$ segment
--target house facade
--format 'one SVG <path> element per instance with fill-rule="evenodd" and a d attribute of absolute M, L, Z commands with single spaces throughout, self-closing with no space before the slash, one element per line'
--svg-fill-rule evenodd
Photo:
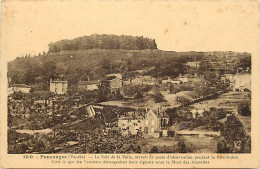
<path fill-rule="evenodd" d="M 232 82 L 233 84 L 235 79 L 234 78 L 234 74 L 225 74 L 221 76 L 221 79 L 220 79 L 222 83 L 226 83 L 227 82 L 232 84 Z"/>
<path fill-rule="evenodd" d="M 151 76 L 138 76 L 136 77 L 129 79 L 131 80 L 126 81 L 125 85 L 131 85 L 129 84 L 136 85 L 154 85 L 158 84 L 158 80 L 155 78 Z"/>
<path fill-rule="evenodd" d="M 10 94 L 16 92 L 26 93 L 30 93 L 31 88 L 32 87 L 25 84 L 14 84 L 13 86 L 8 89 Z"/>
<path fill-rule="evenodd" d="M 189 62 L 185 65 L 192 67 L 197 68 L 199 68 L 200 64 L 200 62 Z"/>
<path fill-rule="evenodd" d="M 79 81 L 78 84 L 78 89 L 81 90 L 91 90 L 89 91 L 94 90 L 98 89 L 98 85 L 101 83 L 98 81 Z"/>
<path fill-rule="evenodd" d="M 115 92 L 121 89 L 123 85 L 122 75 L 120 74 L 111 74 L 107 75 L 107 82 L 108 80 L 110 84 L 110 88 L 112 92 Z"/>
<path fill-rule="evenodd" d="M 56 94 L 65 94 L 67 92 L 68 86 L 68 82 L 66 81 L 59 81 L 61 80 L 52 81 L 51 79 L 50 84 L 50 91 Z"/>
<path fill-rule="evenodd" d="M 118 118 L 117 125 L 117 126 L 120 130 L 122 135 L 126 135 L 125 136 L 130 134 L 132 135 L 136 135 L 139 133 L 137 132 L 142 132 L 150 136 L 154 136 L 154 133 L 164 131 L 161 129 L 165 129 L 169 122 L 169 118 L 168 114 L 164 112 L 162 113 L 154 113 L 154 111 L 150 110 L 143 116 L 126 116 Z"/>
<path fill-rule="evenodd" d="M 194 119 L 198 118 L 199 117 L 203 117 L 203 113 L 206 111 L 203 109 L 193 109 L 189 112 L 191 112 Z"/>
<path fill-rule="evenodd" d="M 233 91 L 247 91 L 247 90 L 251 91 L 251 74 L 249 73 L 243 73 L 239 74 L 235 74 L 234 76 L 234 80 Z"/>
<path fill-rule="evenodd" d="M 180 84 L 181 82 L 181 81 L 176 79 L 172 79 L 168 77 L 168 79 L 166 80 L 162 80 L 162 84 L 172 83 L 173 84 Z"/>
<path fill-rule="evenodd" d="M 148 134 L 149 135 L 153 135 L 156 129 L 157 130 L 159 127 L 159 125 L 156 114 L 151 110 L 149 110 L 145 115 L 145 121 L 144 128 L 144 132 Z"/>
<path fill-rule="evenodd" d="M 160 130 L 168 125 L 169 121 L 169 116 L 165 112 L 161 113 L 160 112 L 156 113 L 153 112 L 155 111 L 150 110 L 145 114 L 144 123 L 144 132 L 148 134 L 153 136 L 156 131 Z"/>
<path fill-rule="evenodd" d="M 194 82 L 199 82 L 208 83 L 205 79 L 201 77 L 196 75 L 197 74 L 194 75 L 186 74 L 184 75 L 179 75 L 179 77 L 177 77 L 177 81 L 178 79 L 181 83 Z"/>

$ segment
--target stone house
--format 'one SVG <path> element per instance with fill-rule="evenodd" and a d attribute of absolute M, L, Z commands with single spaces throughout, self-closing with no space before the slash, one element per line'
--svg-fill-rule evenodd
<path fill-rule="evenodd" d="M 155 113 L 151 110 L 150 110 L 145 114 L 144 123 L 144 132 L 148 134 L 149 135 L 154 135 L 154 132 L 167 126 L 169 122 L 169 118 L 168 114 L 164 112 L 162 113 L 161 114 L 158 109 L 158 112 L 159 113 Z"/>
<path fill-rule="evenodd" d="M 26 93 L 30 93 L 31 88 L 32 87 L 25 84 L 16 84 L 12 85 L 9 89 L 10 94 L 11 93 L 16 92 Z"/>
<path fill-rule="evenodd" d="M 234 80 L 233 91 L 251 91 L 251 74 L 249 73 L 242 73 L 238 74 L 235 74 L 234 76 Z"/>
<path fill-rule="evenodd" d="M 79 81 L 78 84 L 78 89 L 81 90 L 94 90 L 98 89 L 98 85 L 100 84 L 99 80 L 95 81 Z"/>
<path fill-rule="evenodd" d="M 68 86 L 68 81 L 63 81 L 59 80 L 53 81 L 51 79 L 50 84 L 50 91 L 56 94 L 65 94 L 67 92 Z"/>
<path fill-rule="evenodd" d="M 108 76 L 107 74 L 107 79 L 105 80 L 109 81 L 111 91 L 114 92 L 115 92 L 121 89 L 123 85 L 122 75 L 120 74 L 109 74 Z"/>

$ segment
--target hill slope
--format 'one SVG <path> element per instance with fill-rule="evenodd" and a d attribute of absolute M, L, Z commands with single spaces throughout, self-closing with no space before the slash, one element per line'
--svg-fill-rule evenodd
<path fill-rule="evenodd" d="M 80 80 L 96 79 L 101 78 L 110 73 L 121 73 L 128 76 L 134 74 L 138 69 L 147 70 L 145 75 L 150 75 L 154 77 L 176 77 L 180 74 L 189 73 L 200 73 L 203 75 L 208 71 L 214 71 L 219 73 L 217 74 L 228 73 L 235 73 L 238 67 L 251 67 L 251 55 L 248 53 L 224 52 L 185 52 L 163 51 L 157 49 L 137 50 L 107 49 L 94 49 L 82 50 L 78 49 L 76 50 L 66 50 L 58 52 L 49 52 L 45 54 L 33 57 L 19 57 L 8 63 L 8 76 L 11 80 L 11 84 L 21 83 L 31 85 L 33 86 L 35 90 L 48 90 L 50 79 L 54 79 L 56 78 L 68 80 L 69 85 L 77 84 Z M 200 61 L 200 70 L 194 71 L 195 70 L 184 65 L 190 61 Z"/>
<path fill-rule="evenodd" d="M 184 58 L 178 56 L 178 53 L 174 52 L 168 52 L 157 50 L 103 50 L 93 49 L 91 50 L 87 50 L 67 51 L 47 54 L 34 57 L 27 57 L 17 58 L 13 61 L 8 63 L 8 75 L 11 79 L 11 83 L 24 83 L 30 85 L 35 83 L 39 81 L 49 82 L 50 78 L 63 78 L 69 80 L 69 84 L 74 84 L 81 80 L 93 79 L 102 77 L 110 73 L 121 73 L 126 74 L 132 71 L 149 68 L 156 66 L 163 65 L 167 65 L 167 63 L 171 63 L 173 65 L 174 63 L 179 64 Z"/>

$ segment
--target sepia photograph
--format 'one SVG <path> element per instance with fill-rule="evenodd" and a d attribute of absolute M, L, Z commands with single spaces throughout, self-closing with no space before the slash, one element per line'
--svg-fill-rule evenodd
<path fill-rule="evenodd" d="M 254 84 L 256 69 L 253 65 L 253 59 L 258 56 L 256 36 L 258 29 L 250 29 L 257 19 L 256 1 L 246 1 L 237 3 L 230 1 L 161 1 L 76 1 L 33 1 L 15 0 L 13 1 L 2 1 L 1 56 L 1 63 L 6 70 L 1 72 L 2 84 L 1 88 L 7 101 L 1 103 L 2 110 L 6 110 L 5 132 L 7 142 L 5 150 L 8 155 L 24 154 L 23 158 L 33 154 L 88 155 L 135 154 L 144 155 L 148 154 L 199 155 L 229 155 L 236 159 L 238 154 L 249 155 L 256 150 L 252 142 L 254 136 L 251 121 L 258 117 L 253 106 Z"/>
<path fill-rule="evenodd" d="M 207 52 L 197 52 L 193 51 L 183 52 L 166 51 L 158 49 L 155 39 L 146 38 L 142 36 L 108 35 L 94 35 L 80 37 L 70 40 L 62 40 L 49 44 L 48 51 L 34 55 L 26 54 L 8 63 L 8 153 L 140 153 L 250 153 L 251 149 L 250 129 L 251 125 L 251 54 L 246 52 L 221 51 Z"/>

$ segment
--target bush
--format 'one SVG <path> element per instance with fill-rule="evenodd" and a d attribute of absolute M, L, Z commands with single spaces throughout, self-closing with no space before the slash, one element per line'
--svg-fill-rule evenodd
<path fill-rule="evenodd" d="M 153 147 L 150 151 L 149 153 L 158 153 L 159 152 L 159 148 L 157 146 L 153 146 Z"/>
<path fill-rule="evenodd" d="M 177 102 L 183 106 L 188 106 L 191 102 L 192 101 L 188 98 L 183 96 L 177 96 L 176 99 Z"/>
<path fill-rule="evenodd" d="M 178 144 L 178 152 L 181 153 L 187 153 L 186 149 L 186 145 L 185 145 L 184 141 L 179 141 Z"/>
<path fill-rule="evenodd" d="M 243 102 L 245 103 L 240 103 L 238 106 L 238 113 L 243 116 L 251 116 L 251 106 L 250 102 Z"/>
<path fill-rule="evenodd" d="M 154 93 L 153 98 L 156 103 L 165 102 L 166 101 L 163 95 L 159 92 L 155 93 L 155 95 Z"/>
<path fill-rule="evenodd" d="M 218 142 L 217 147 L 217 153 L 229 153 L 230 150 L 229 150 L 225 141 L 223 140 L 222 140 Z"/>

